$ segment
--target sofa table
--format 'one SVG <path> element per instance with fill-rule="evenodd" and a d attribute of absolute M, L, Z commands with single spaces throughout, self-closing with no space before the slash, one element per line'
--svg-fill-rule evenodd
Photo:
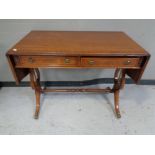
<path fill-rule="evenodd" d="M 99 92 L 114 93 L 114 101 L 115 111 L 117 118 L 120 118 L 121 116 L 119 108 L 119 93 L 120 89 L 124 87 L 125 81 L 125 75 L 128 75 L 137 84 L 141 78 L 150 57 L 149 53 L 147 52 L 128 36 L 122 32 L 105 32 L 73 31 L 32 31 L 27 35 L 8 51 L 6 55 L 11 69 L 15 79 L 17 85 L 22 79 L 29 74 L 30 78 L 31 87 L 35 90 L 36 101 L 36 105 L 35 118 L 37 119 L 39 115 L 40 105 L 40 94 L 47 92 Z M 69 68 L 76 69 L 78 68 L 83 69 L 87 68 L 110 69 L 115 69 L 114 78 L 114 83 L 112 88 L 108 87 L 103 89 L 95 88 L 54 89 L 45 88 L 41 87 L 40 82 L 40 76 L 39 69 L 41 68 Z"/>

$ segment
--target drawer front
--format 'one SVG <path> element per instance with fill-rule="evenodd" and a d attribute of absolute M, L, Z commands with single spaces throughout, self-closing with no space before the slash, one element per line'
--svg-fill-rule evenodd
<path fill-rule="evenodd" d="M 140 58 L 109 58 L 109 57 L 107 58 L 103 57 L 105 58 L 89 57 L 84 57 L 82 58 L 81 59 L 81 65 L 84 67 L 98 67 L 113 68 L 139 68 L 140 66 Z"/>
<path fill-rule="evenodd" d="M 19 59 L 16 64 L 16 67 L 34 68 L 41 67 L 60 67 L 58 66 L 65 67 L 71 67 L 78 66 L 79 62 L 80 62 L 77 57 L 69 57 L 53 56 L 21 56 L 17 59 Z"/>

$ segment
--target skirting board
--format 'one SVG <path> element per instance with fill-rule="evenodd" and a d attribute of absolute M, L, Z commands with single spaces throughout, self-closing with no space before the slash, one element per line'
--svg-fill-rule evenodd
<path fill-rule="evenodd" d="M 99 79 L 88 80 L 82 81 L 41 81 L 41 85 L 48 86 L 61 86 L 59 87 L 64 86 L 71 86 L 69 87 L 75 86 L 79 87 L 80 86 L 86 86 L 90 85 L 103 84 L 111 84 L 113 83 L 113 79 L 111 78 L 101 78 Z M 16 85 L 16 83 L 11 81 L 3 81 L 1 82 L 0 83 L 0 87 L 28 87 L 30 86 L 30 82 L 26 81 L 25 82 L 21 82 L 20 85 Z M 139 83 L 139 85 L 155 85 L 155 80 L 141 80 Z M 134 84 L 132 80 L 130 79 L 126 79 L 126 84 Z"/>

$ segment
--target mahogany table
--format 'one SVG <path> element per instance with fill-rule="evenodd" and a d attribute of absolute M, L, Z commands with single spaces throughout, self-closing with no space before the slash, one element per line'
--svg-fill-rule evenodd
<path fill-rule="evenodd" d="M 148 52 L 147 52 L 134 41 L 123 32 L 96 32 L 80 31 L 76 32 L 70 31 L 32 31 L 27 35 L 13 47 L 8 51 L 6 55 L 11 69 L 17 84 L 19 84 L 22 79 L 29 74 L 30 76 L 31 87 L 35 90 L 36 100 L 36 105 L 35 118 L 38 118 L 39 114 L 40 106 L 40 97 L 41 93 L 48 92 L 99 92 L 114 93 L 114 102 L 116 115 L 119 119 L 121 116 L 119 108 L 119 93 L 120 89 L 124 87 L 125 81 L 125 75 L 131 77 L 136 84 L 139 82 L 147 64 L 150 56 Z M 78 68 L 85 69 L 83 68 L 115 69 L 114 78 L 114 84 L 112 88 L 109 87 L 101 89 L 97 88 L 63 89 L 56 89 L 42 88 L 40 84 L 40 77 L 39 68 L 72 68 L 76 69 Z"/>

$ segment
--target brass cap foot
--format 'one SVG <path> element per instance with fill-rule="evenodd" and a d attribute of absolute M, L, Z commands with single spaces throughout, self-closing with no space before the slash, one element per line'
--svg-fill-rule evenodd
<path fill-rule="evenodd" d="M 116 112 L 116 116 L 117 118 L 121 118 L 121 116 L 120 112 Z"/>
<path fill-rule="evenodd" d="M 38 113 L 35 113 L 34 118 L 34 119 L 38 119 L 39 117 Z"/>

